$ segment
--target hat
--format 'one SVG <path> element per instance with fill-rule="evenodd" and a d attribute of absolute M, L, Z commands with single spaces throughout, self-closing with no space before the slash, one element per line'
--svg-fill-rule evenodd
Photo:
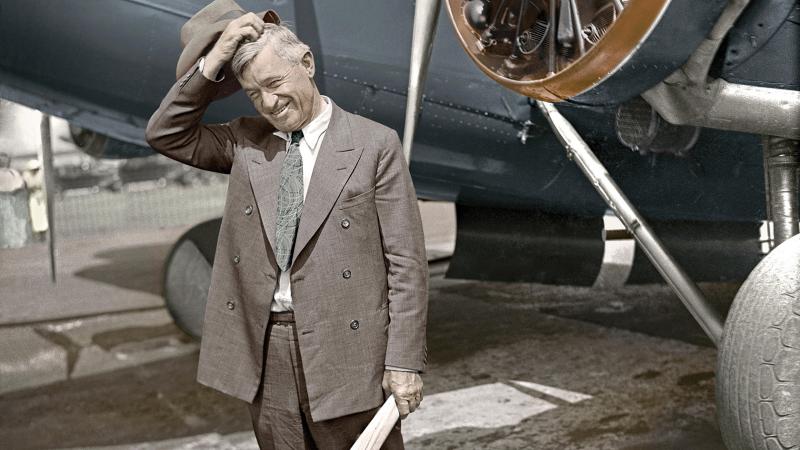
<path fill-rule="evenodd" d="M 195 14 L 182 26 L 180 36 L 183 49 L 176 67 L 176 79 L 180 79 L 200 57 L 206 54 L 213 46 L 231 21 L 247 13 L 233 0 L 214 0 Z M 225 77 L 216 95 L 216 99 L 224 97 L 238 91 L 241 87 L 230 67 L 230 62 L 223 67 Z M 270 10 L 256 14 L 266 22 L 280 24 L 280 18 L 274 10 Z"/>
<path fill-rule="evenodd" d="M 41 168 L 41 162 L 37 159 L 32 159 L 28 160 L 25 166 L 25 170 L 34 171 L 32 170 L 37 170 Z"/>

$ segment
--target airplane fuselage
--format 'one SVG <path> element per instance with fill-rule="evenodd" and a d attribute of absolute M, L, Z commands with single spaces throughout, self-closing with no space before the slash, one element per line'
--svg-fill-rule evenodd
<path fill-rule="evenodd" d="M 175 79 L 175 63 L 180 52 L 179 33 L 181 24 L 205 4 L 205 0 L 122 0 L 79 10 L 73 1 L 38 1 L 4 3 L 0 14 L 0 96 L 64 117 L 76 124 L 123 141 L 144 145 L 143 131 L 147 120 Z M 565 153 L 544 120 L 525 97 L 497 85 L 477 69 L 462 50 L 448 22 L 440 18 L 411 165 L 419 198 L 449 200 L 466 205 L 540 210 L 560 214 L 600 217 L 607 208 Z M 657 220 L 756 221 L 764 218 L 764 188 L 760 137 L 749 134 L 703 129 L 693 147 L 682 155 L 633 152 L 620 142 L 614 125 L 616 105 L 586 107 L 562 101 L 561 110 L 588 141 L 627 194 L 647 217 Z M 402 133 L 408 75 L 408 59 L 414 8 L 412 2 L 337 2 L 243 0 L 239 2 L 246 10 L 274 9 L 312 47 L 318 66 L 316 82 L 321 90 L 343 108 L 381 122 Z M 783 60 L 769 56 L 777 51 L 766 47 L 742 62 L 729 53 L 721 61 L 734 60 L 736 65 L 727 65 L 721 74 L 737 82 L 797 89 Z M 237 116 L 256 114 L 245 95 L 238 93 L 211 106 L 205 117 L 207 122 L 225 122 Z M 793 15 L 777 24 L 770 41 L 785 46 L 800 28 Z M 754 68 L 746 63 L 761 58 Z M 30 34 L 35 28 L 48 33 Z"/>

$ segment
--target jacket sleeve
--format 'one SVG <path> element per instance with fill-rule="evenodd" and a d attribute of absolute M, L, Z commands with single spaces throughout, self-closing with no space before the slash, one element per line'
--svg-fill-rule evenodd
<path fill-rule="evenodd" d="M 219 82 L 207 79 L 199 69 L 199 59 L 169 90 L 159 107 L 151 117 L 146 128 L 146 140 L 154 150 L 172 159 L 201 169 L 230 174 L 233 158 L 236 129 L 240 118 L 226 124 L 204 124 L 200 122 L 208 106 L 214 98 L 220 86 Z"/>
<path fill-rule="evenodd" d="M 397 133 L 391 129 L 381 150 L 376 177 L 375 199 L 383 248 L 384 257 L 387 267 L 390 322 L 385 365 L 420 371 L 424 371 L 427 360 L 426 333 L 428 298 L 428 271 L 421 217 L 413 184 Z"/>

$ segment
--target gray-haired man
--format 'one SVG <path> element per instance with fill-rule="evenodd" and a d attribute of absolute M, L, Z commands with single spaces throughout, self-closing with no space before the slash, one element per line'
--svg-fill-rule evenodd
<path fill-rule="evenodd" d="M 230 21 L 213 47 L 174 85 L 148 124 L 147 138 L 152 147 L 170 157 L 198 167 L 232 173 L 207 304 L 197 380 L 248 402 L 260 448 L 349 448 L 377 410 L 387 392 L 393 393 L 403 418 L 423 400 L 420 373 L 426 364 L 427 268 L 420 218 L 412 183 L 396 132 L 367 119 L 345 112 L 318 91 L 313 79 L 315 68 L 313 54 L 289 30 L 249 13 Z M 227 124 L 201 125 L 202 114 L 217 94 L 227 64 L 261 116 L 257 118 L 239 118 Z M 383 448 L 403 448 L 399 423 Z M 208 16 L 225 15 L 228 11 L 208 11 L 216 2 L 200 11 Z"/>

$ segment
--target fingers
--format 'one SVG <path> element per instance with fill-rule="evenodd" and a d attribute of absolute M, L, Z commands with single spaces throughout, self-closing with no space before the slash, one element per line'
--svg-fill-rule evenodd
<path fill-rule="evenodd" d="M 409 403 L 407 400 L 395 396 L 395 399 L 399 414 L 400 414 L 400 420 L 405 419 L 409 415 L 411 411 Z"/>
<path fill-rule="evenodd" d="M 252 40 L 256 40 L 263 32 L 266 26 L 264 21 L 259 17 L 253 13 L 249 13 L 242 17 L 243 19 L 242 28 L 243 28 L 248 30 L 247 37 Z"/>
<path fill-rule="evenodd" d="M 423 385 L 421 377 L 417 373 L 389 370 L 384 373 L 382 384 L 384 391 L 390 391 L 394 396 L 402 420 L 409 414 L 418 408 L 422 400 L 423 395 L 422 391 Z"/>
<path fill-rule="evenodd" d="M 257 31 L 255 27 L 247 25 L 243 27 L 238 30 L 236 35 L 238 36 L 237 43 L 241 43 L 246 40 L 253 41 L 257 40 L 260 35 L 260 31 Z"/>
<path fill-rule="evenodd" d="M 416 386 L 412 386 L 406 398 L 409 404 L 410 412 L 414 412 L 419 406 L 422 400 L 421 385 L 420 389 L 416 389 Z"/>
<path fill-rule="evenodd" d="M 248 13 L 231 22 L 233 25 L 234 21 L 236 23 L 235 27 L 237 28 L 244 29 L 251 28 L 256 34 L 258 37 L 263 31 L 266 26 L 264 21 L 254 13 Z"/>
<path fill-rule="evenodd" d="M 409 404 L 410 412 L 414 412 L 419 406 L 421 402 L 421 392 L 416 392 L 409 401 Z"/>
<path fill-rule="evenodd" d="M 241 44 L 250 41 L 255 41 L 261 36 L 266 26 L 265 22 L 254 13 L 249 13 L 233 20 L 228 24 L 220 37 L 208 55 L 206 65 L 212 73 L 216 73 L 216 70 L 226 63 L 230 61 L 238 48 Z"/>
<path fill-rule="evenodd" d="M 230 22 L 223 33 L 222 39 L 226 41 L 227 46 L 233 47 L 228 50 L 233 50 L 244 40 L 256 41 L 266 27 L 265 22 L 259 17 L 253 13 L 248 13 Z"/>

